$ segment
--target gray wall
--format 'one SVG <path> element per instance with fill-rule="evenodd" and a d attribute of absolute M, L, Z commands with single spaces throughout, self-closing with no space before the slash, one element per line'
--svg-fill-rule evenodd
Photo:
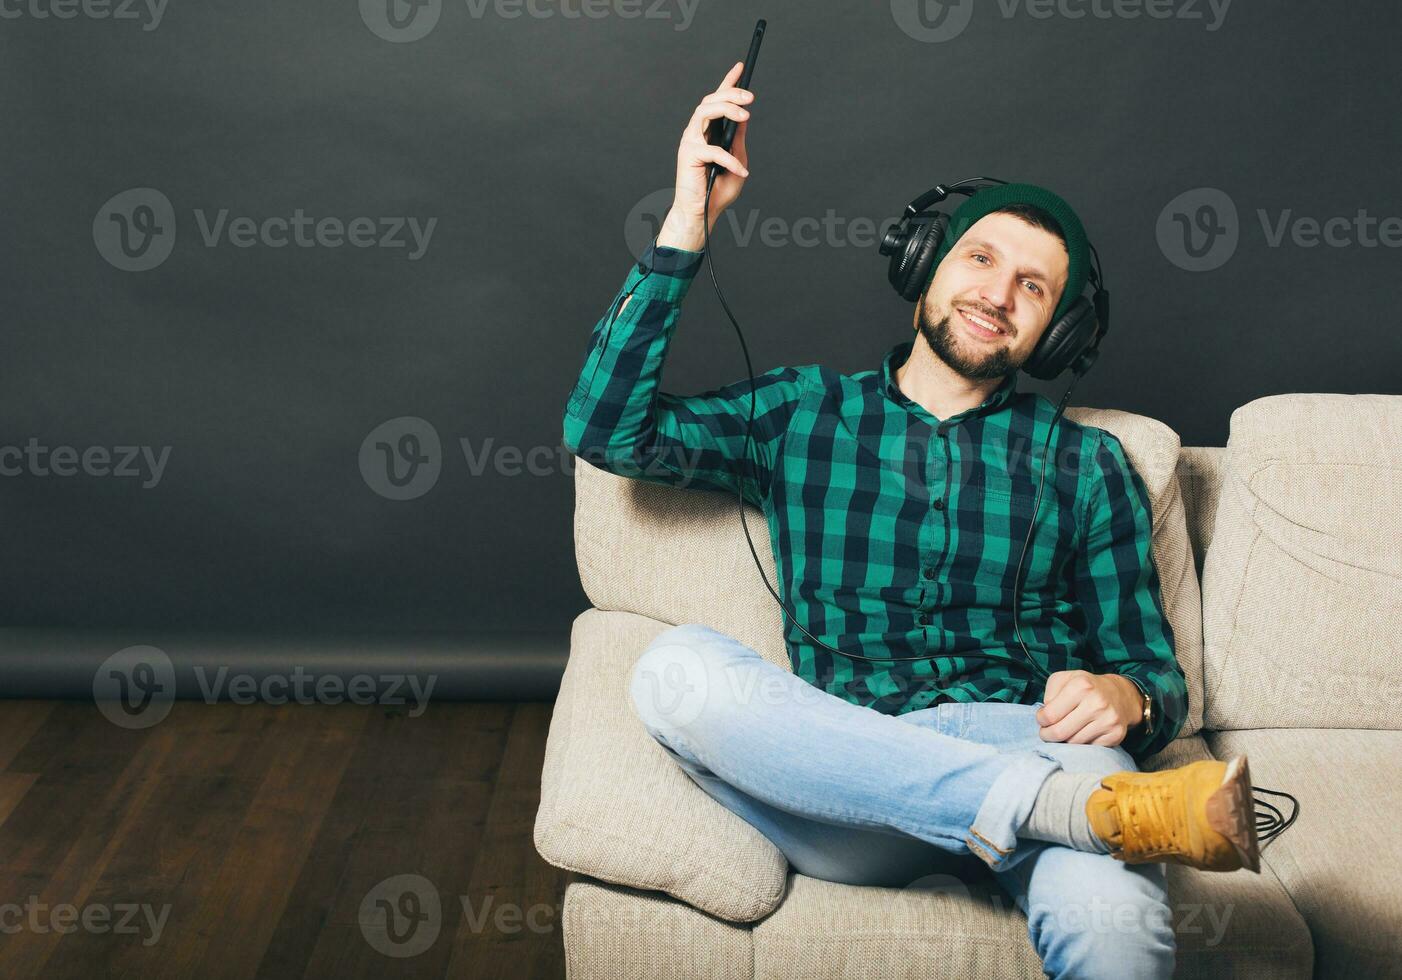
<path fill-rule="evenodd" d="M 0 447 L 73 447 L 67 454 L 0 458 L 3 625 L 266 630 L 560 630 L 586 605 L 572 562 L 570 461 L 559 448 L 562 411 L 593 326 L 629 268 L 630 214 L 673 180 L 677 137 L 695 103 L 741 55 L 755 16 L 769 18 L 750 144 L 752 177 L 736 208 L 740 229 L 772 218 L 770 244 L 723 221 L 714 253 L 758 368 L 817 361 L 863 371 L 910 331 L 911 308 L 892 293 L 867 230 L 931 184 L 980 173 L 1046 183 L 1078 207 L 1104 258 L 1115 298 L 1114 330 L 1072 401 L 1159 417 L 1192 445 L 1222 444 L 1232 408 L 1263 395 L 1297 391 L 1402 393 L 1395 293 L 1402 250 L 1361 241 L 1312 247 L 1262 230 L 1287 218 L 1392 218 L 1393 243 L 1402 238 L 1396 171 L 1402 134 L 1402 70 L 1394 52 L 1402 14 L 1384 0 L 1335 5 L 1172 0 L 1173 19 L 1128 16 L 1141 6 L 1077 0 L 1042 10 L 1009 0 L 920 12 L 913 3 L 816 4 L 599 0 L 591 17 L 562 17 L 557 6 L 443 0 L 436 25 L 416 41 L 387 41 L 383 2 L 182 2 L 124 17 L 39 18 L 56 0 L 29 0 L 0 19 L 3 342 Z M 422 256 L 407 247 L 206 243 L 202 226 L 223 209 L 233 218 L 362 218 L 436 221 Z M 740 378 L 743 359 L 703 270 L 668 362 L 667 388 L 692 392 Z M 428 421 L 443 445 L 405 501 L 375 471 L 376 427 L 407 415 Z M 1236 232 L 1194 266 L 1177 223 L 1222 197 L 1178 196 L 1217 188 L 1237 211 Z M 97 453 L 170 447 L 160 475 L 115 476 Z M 473 450 L 537 451 L 534 475 L 500 455 L 475 474 L 462 440 Z M 1023 381 L 1055 398 L 1062 385 Z M 123 220 L 144 230 L 118 242 Z"/>

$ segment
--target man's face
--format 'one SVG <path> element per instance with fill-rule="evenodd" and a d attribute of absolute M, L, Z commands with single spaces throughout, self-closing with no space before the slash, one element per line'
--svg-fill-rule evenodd
<path fill-rule="evenodd" d="M 918 330 L 935 354 L 960 375 L 974 381 L 1005 377 L 1027 361 L 1047 327 L 1060 299 L 1069 271 L 1069 258 L 1059 237 L 1012 214 L 994 213 L 976 222 L 942 260 L 917 310 Z M 991 327 L 1001 332 L 991 333 L 984 327 Z"/>

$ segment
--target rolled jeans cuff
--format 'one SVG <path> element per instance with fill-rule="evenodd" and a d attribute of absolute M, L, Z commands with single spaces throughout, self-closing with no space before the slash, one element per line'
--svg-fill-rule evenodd
<path fill-rule="evenodd" d="M 1010 868 L 1038 849 L 1035 841 L 1026 841 L 1020 849 L 1017 833 L 1029 816 L 1044 781 L 1052 773 L 1063 768 L 1059 760 L 1040 750 L 1028 750 L 996 777 L 976 815 L 965 842 L 971 851 L 997 872 Z"/>

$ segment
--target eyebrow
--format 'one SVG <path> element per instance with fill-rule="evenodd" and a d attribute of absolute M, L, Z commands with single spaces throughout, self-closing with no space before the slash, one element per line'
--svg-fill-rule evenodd
<path fill-rule="evenodd" d="M 1050 288 L 1052 283 L 1049 277 L 1038 269 L 1025 267 L 1017 270 L 1017 274 L 1021 277 L 1039 280 L 1045 286 Z M 969 243 L 970 247 L 992 252 L 1000 256 L 1003 254 L 996 246 L 985 240 L 977 240 Z"/>

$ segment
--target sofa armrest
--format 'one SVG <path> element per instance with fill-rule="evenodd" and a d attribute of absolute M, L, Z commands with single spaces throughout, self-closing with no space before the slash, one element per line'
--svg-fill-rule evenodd
<path fill-rule="evenodd" d="M 573 622 L 570 655 L 550 723 L 534 837 L 536 849 L 548 863 L 618 885 L 662 891 L 702 911 L 733 922 L 754 922 L 772 913 L 784 896 L 788 865 L 783 853 L 754 827 L 711 798 L 653 740 L 634 711 L 628 693 L 630 673 L 637 659 L 655 636 L 672 625 L 631 613 L 588 609 Z"/>

